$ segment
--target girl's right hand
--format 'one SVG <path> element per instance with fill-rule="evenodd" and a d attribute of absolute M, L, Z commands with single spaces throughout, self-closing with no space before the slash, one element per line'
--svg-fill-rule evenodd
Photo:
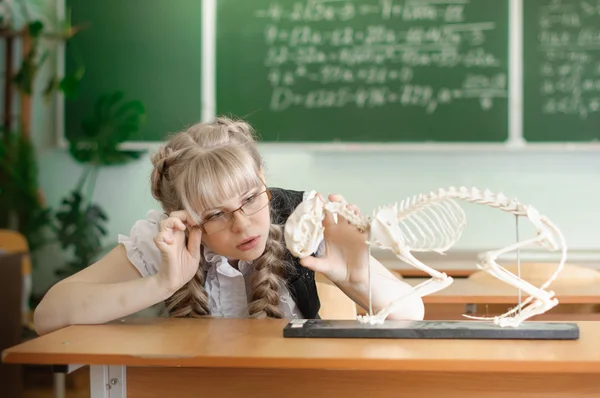
<path fill-rule="evenodd" d="M 196 226 L 194 222 L 185 211 L 175 211 L 170 214 L 168 218 L 164 220 L 160 223 L 159 232 L 154 238 L 155 243 L 162 254 L 162 263 L 157 275 L 163 286 L 171 293 L 173 293 L 182 287 L 194 277 L 198 269 L 200 262 L 200 248 L 202 233 L 200 228 Z M 187 247 L 185 241 L 185 231 L 187 227 L 189 230 Z"/>

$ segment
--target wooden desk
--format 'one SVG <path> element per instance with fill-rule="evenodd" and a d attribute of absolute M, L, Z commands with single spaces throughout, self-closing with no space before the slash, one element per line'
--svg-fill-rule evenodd
<path fill-rule="evenodd" d="M 500 315 L 518 303 L 518 290 L 502 283 L 483 283 L 465 278 L 454 278 L 454 282 L 446 288 L 423 298 L 425 306 L 425 319 L 465 319 L 462 314 L 467 313 L 487 316 Z M 589 320 L 600 321 L 600 283 L 591 283 L 579 286 L 571 286 L 558 284 L 549 287 L 555 294 L 559 301 L 558 305 L 546 313 L 532 318 L 532 320 L 563 321 L 572 321 Z M 426 278 L 405 278 L 404 281 L 414 286 L 426 280 Z M 527 296 L 524 292 L 522 297 L 523 301 Z"/>
<path fill-rule="evenodd" d="M 478 271 L 477 265 L 479 255 L 487 250 L 498 249 L 491 247 L 487 249 L 473 250 L 449 250 L 445 256 L 433 252 L 413 253 L 419 260 L 438 271 L 443 272 L 452 277 L 466 277 Z M 371 254 L 389 269 L 405 277 L 416 277 L 420 278 L 429 277 L 426 273 L 400 260 L 389 251 L 373 248 Z M 595 270 L 600 270 L 600 250 L 594 249 L 587 250 L 575 249 L 569 249 L 567 263 Z M 560 256 L 558 252 L 533 251 L 523 250 L 520 255 L 522 263 L 537 263 L 541 262 L 558 263 Z M 512 252 L 503 256 L 497 261 L 503 266 L 517 262 L 516 253 Z"/>
<path fill-rule="evenodd" d="M 486 397 L 543 397 L 566 396 L 570 398 L 598 396 L 600 390 L 600 322 L 580 322 L 580 340 L 562 341 L 439 340 L 331 339 L 293 339 L 281 337 L 286 320 L 196 319 L 142 319 L 95 326 L 73 326 L 8 349 L 3 354 L 3 361 L 10 363 L 62 364 L 90 364 L 92 397 L 164 398 L 170 395 L 178 397 L 316 397 L 387 397 L 410 396 L 445 398 L 469 396 Z"/>
<path fill-rule="evenodd" d="M 500 283 L 484 283 L 476 282 L 466 278 L 454 278 L 453 283 L 444 289 L 427 296 L 423 297 L 424 303 L 445 304 L 494 304 L 517 303 L 518 297 L 518 290 L 508 285 Z M 551 285 L 547 290 L 553 290 L 561 305 L 562 304 L 600 304 L 600 284 L 591 283 L 579 286 Z M 415 286 L 430 278 L 406 278 L 403 280 L 411 285 Z M 523 292 L 523 299 L 527 297 Z"/>

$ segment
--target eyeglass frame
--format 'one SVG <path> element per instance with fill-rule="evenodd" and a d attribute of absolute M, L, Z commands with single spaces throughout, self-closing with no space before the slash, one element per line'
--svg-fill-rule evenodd
<path fill-rule="evenodd" d="M 260 192 L 255 195 L 256 198 L 264 193 L 268 194 L 267 195 L 267 200 L 266 205 L 251 214 L 247 214 L 244 210 L 243 207 L 247 205 L 247 203 L 240 206 L 234 210 L 228 212 L 224 212 L 222 216 L 231 216 L 226 221 L 228 224 L 233 218 L 234 212 L 241 211 L 245 216 L 249 217 L 259 212 L 269 205 L 272 199 L 272 195 L 269 189 L 267 187 L 265 190 Z M 207 233 L 204 225 L 209 222 L 213 221 L 215 220 L 207 220 L 197 225 L 197 227 L 201 229 L 204 234 L 211 235 L 222 231 L 228 227 L 226 226 L 221 230 L 211 233 Z"/>

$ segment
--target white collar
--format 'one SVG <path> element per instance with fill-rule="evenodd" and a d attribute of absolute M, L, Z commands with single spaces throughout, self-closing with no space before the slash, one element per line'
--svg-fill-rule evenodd
<path fill-rule="evenodd" d="M 212 267 L 216 267 L 219 272 L 228 274 L 231 276 L 239 272 L 245 274 L 254 267 L 252 261 L 240 260 L 239 259 L 238 266 L 239 271 L 231 265 L 226 257 L 216 253 L 204 245 L 204 250 L 203 250 L 205 261 L 205 269 L 207 270 Z"/>

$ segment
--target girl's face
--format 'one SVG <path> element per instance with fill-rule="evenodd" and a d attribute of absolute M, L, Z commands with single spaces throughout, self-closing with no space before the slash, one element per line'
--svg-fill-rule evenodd
<path fill-rule="evenodd" d="M 205 230 L 202 235 L 202 242 L 210 249 L 216 253 L 226 257 L 231 260 L 238 260 L 253 261 L 263 254 L 269 233 L 270 223 L 270 208 L 269 204 L 270 194 L 264 186 L 259 186 L 226 201 L 216 208 L 206 210 L 203 214 L 203 222 L 202 226 Z"/>

